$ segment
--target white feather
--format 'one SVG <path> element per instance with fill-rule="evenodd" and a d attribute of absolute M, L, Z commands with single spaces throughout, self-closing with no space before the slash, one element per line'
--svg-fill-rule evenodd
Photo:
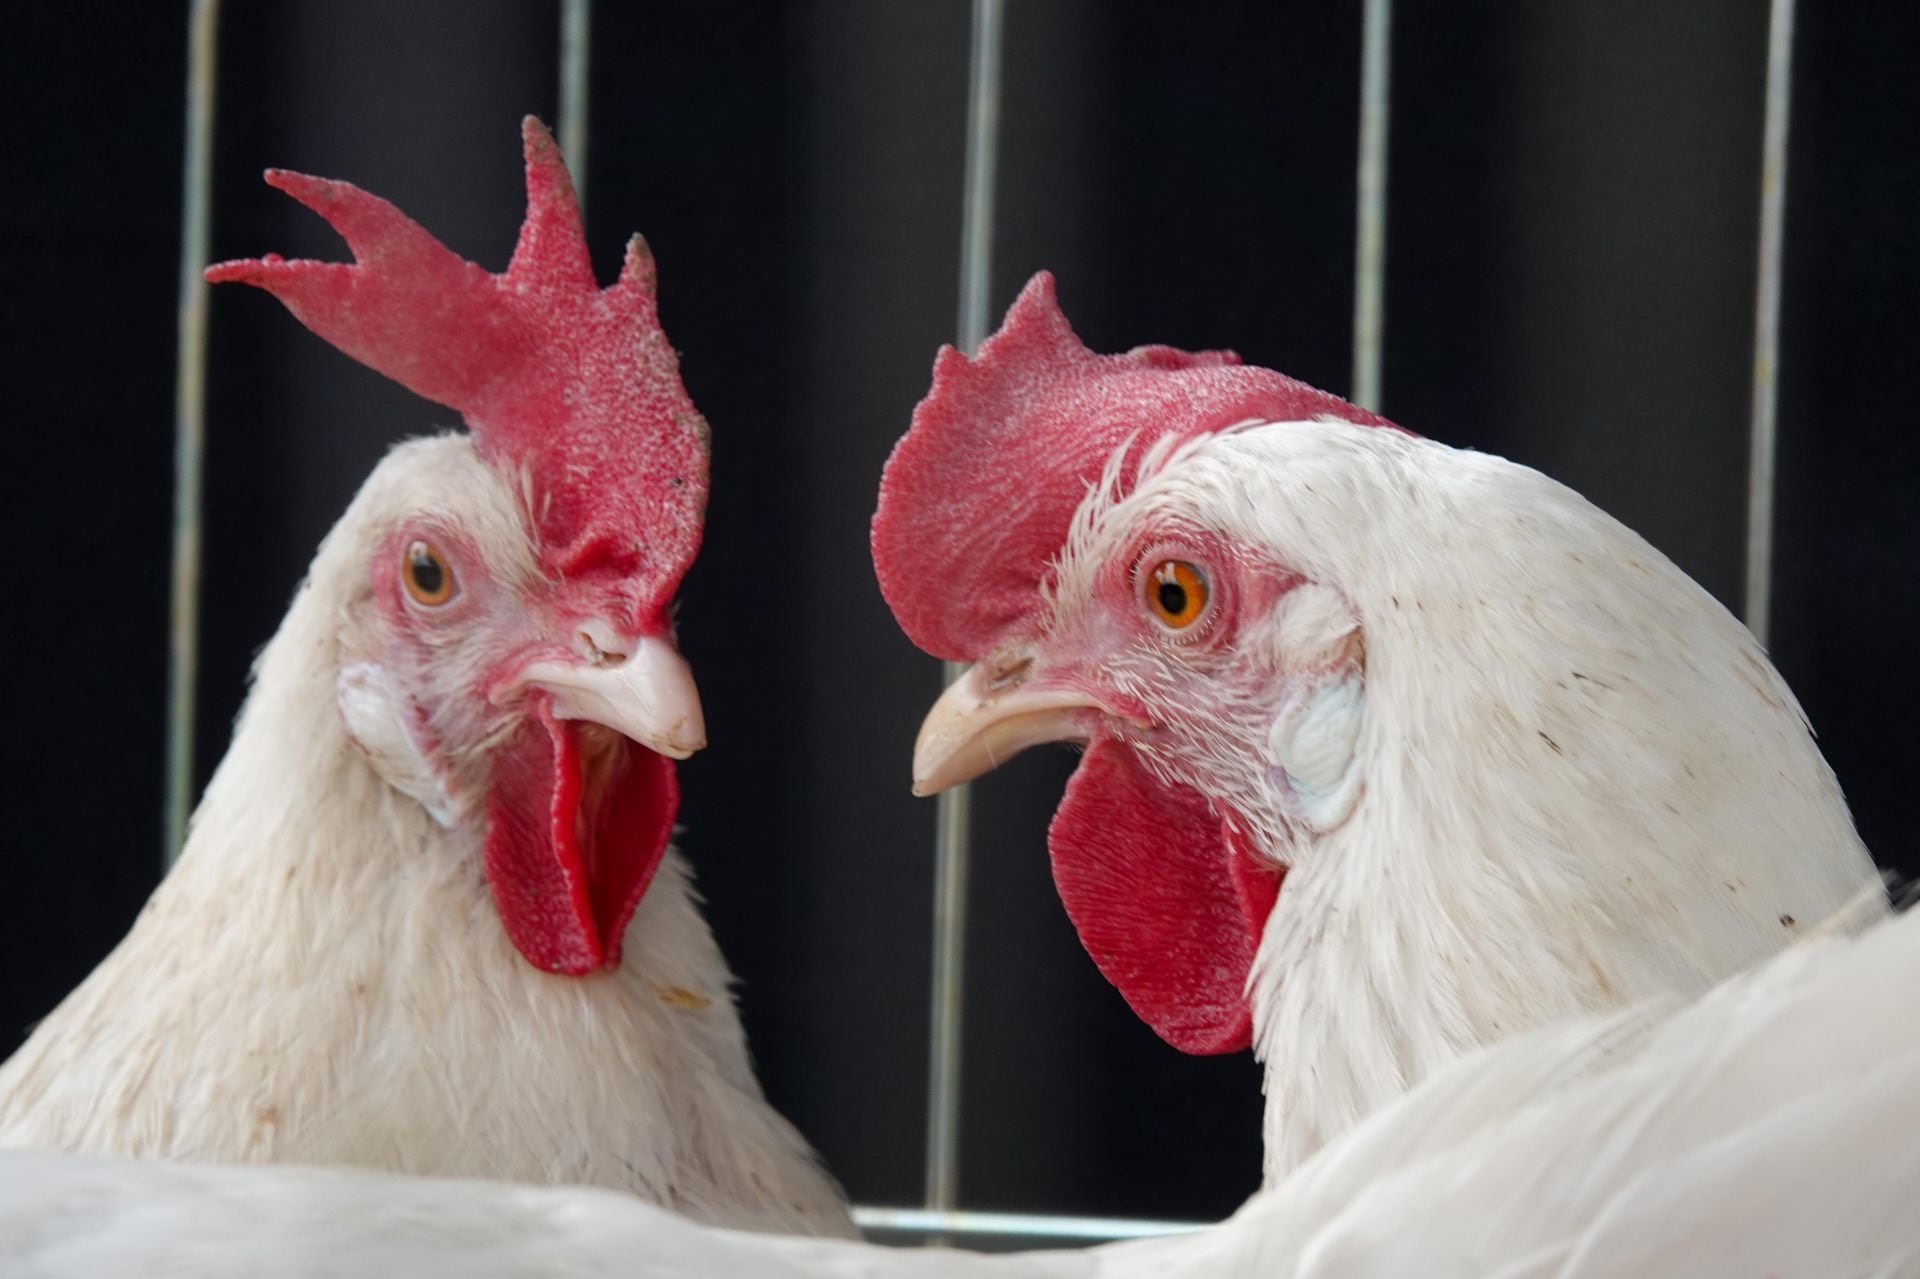
<path fill-rule="evenodd" d="M 1276 608 L 1269 625 L 1273 652 L 1302 675 L 1279 682 L 1277 708 L 1266 742 L 1268 761 L 1284 775 L 1280 801 L 1302 826 L 1317 833 L 1329 831 L 1348 819 L 1359 799 L 1364 777 L 1358 754 L 1365 707 L 1364 666 L 1358 640 L 1360 622 L 1341 592 L 1317 583 L 1306 583 L 1288 592 Z"/>
<path fill-rule="evenodd" d="M 1242 1272 L 1316 1279 L 1391 1275 L 1579 1279 L 1666 1275 L 1827 1279 L 1920 1273 L 1920 1221 L 1911 1210 L 1920 1188 L 1920 1043 L 1920 915 L 1908 914 L 1855 939 L 1831 938 L 1805 944 L 1667 1018 L 1651 1010 L 1537 1032 L 1457 1064 L 1322 1152 L 1273 1193 L 1254 1200 L 1232 1225 L 1243 1237 Z"/>
<path fill-rule="evenodd" d="M 473 816 L 465 796 L 457 796 L 421 741 L 418 724 L 408 713 L 407 701 L 383 665 L 373 662 L 352 662 L 342 668 L 336 680 L 336 697 L 345 733 L 387 783 L 417 801 L 442 827 L 455 828 Z"/>
<path fill-rule="evenodd" d="M 602 1192 L 271 1169 L 203 1167 L 32 1154 L 0 1155 L 0 1269 L 43 1279 L 104 1275 L 520 1275 L 625 1277 L 733 1276 L 1076 1279 L 1241 1275 L 1285 1279 L 1627 1279 L 1669 1274 L 1698 1279 L 1859 1279 L 1920 1274 L 1920 1144 L 1911 1139 L 1920 1119 L 1920 912 L 1852 937 L 1812 940 L 1679 1011 L 1650 1007 L 1543 1028 L 1458 1062 L 1330 1145 L 1227 1222 L 1197 1233 L 1068 1252 L 989 1257 L 743 1234 L 702 1226 Z"/>

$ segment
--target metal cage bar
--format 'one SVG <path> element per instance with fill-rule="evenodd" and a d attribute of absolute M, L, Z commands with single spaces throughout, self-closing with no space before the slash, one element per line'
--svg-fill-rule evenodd
<path fill-rule="evenodd" d="M 170 866 L 181 850 L 194 799 L 194 739 L 202 559 L 207 325 L 207 285 L 203 277 L 210 249 L 211 173 L 220 0 L 193 0 L 189 16 L 175 396 L 175 474 L 163 832 L 163 866 Z"/>
<path fill-rule="evenodd" d="M 963 785 L 941 793 L 936 813 L 935 878 L 925 1181 L 925 1207 L 936 1212 L 956 1208 L 958 1186 L 966 907 L 970 837 L 970 789 Z M 999 123 L 1003 0 L 974 0 L 969 67 L 969 106 L 959 274 L 958 339 L 969 353 L 985 338 L 989 321 L 992 240 Z M 949 662 L 942 667 L 947 681 L 958 677 L 965 665 Z"/>
<path fill-rule="evenodd" d="M 1775 475 L 1777 448 L 1777 369 L 1784 246 L 1784 223 L 1795 0 L 1771 0 L 1765 104 L 1753 358 L 1743 618 L 1763 647 L 1769 639 L 1775 511 Z"/>
<path fill-rule="evenodd" d="M 559 141 L 569 169 L 584 220 L 587 184 L 590 59 L 591 0 L 561 0 Z"/>
<path fill-rule="evenodd" d="M 1364 0 L 1363 20 L 1360 123 L 1357 157 L 1356 252 L 1351 395 L 1357 405 L 1377 412 L 1381 408 L 1386 236 L 1386 199 L 1388 168 L 1390 40 L 1392 0 Z"/>

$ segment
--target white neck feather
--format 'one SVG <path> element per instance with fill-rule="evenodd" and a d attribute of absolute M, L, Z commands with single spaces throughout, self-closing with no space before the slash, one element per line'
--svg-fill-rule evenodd
<path fill-rule="evenodd" d="M 1197 468 L 1223 487 L 1246 475 L 1286 475 L 1285 499 L 1236 505 L 1242 535 L 1285 550 L 1288 563 L 1347 592 L 1366 629 L 1365 718 L 1356 759 L 1364 791 L 1348 820 L 1285 851 L 1292 867 L 1263 936 L 1252 981 L 1257 1050 L 1266 1064 L 1269 1178 L 1459 1053 L 1567 1013 L 1618 1006 L 1667 990 L 1696 991 L 1765 956 L 1846 906 L 1876 874 L 1792 695 L 1742 625 L 1643 540 L 1560 485 L 1511 463 L 1381 431 L 1310 423 L 1227 436 Z"/>

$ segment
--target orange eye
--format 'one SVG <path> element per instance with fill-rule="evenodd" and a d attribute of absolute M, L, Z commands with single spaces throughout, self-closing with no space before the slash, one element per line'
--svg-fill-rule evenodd
<path fill-rule="evenodd" d="M 414 540 L 407 546 L 404 557 L 403 574 L 407 590 L 414 600 L 423 605 L 436 606 L 446 603 L 454 593 L 454 576 L 451 569 L 436 548 L 424 540 Z"/>
<path fill-rule="evenodd" d="M 1181 560 L 1165 560 L 1156 565 L 1143 577 L 1142 588 L 1148 608 L 1161 623 L 1177 631 L 1189 627 L 1205 612 L 1209 599 L 1209 588 L 1205 574 L 1197 565 Z"/>

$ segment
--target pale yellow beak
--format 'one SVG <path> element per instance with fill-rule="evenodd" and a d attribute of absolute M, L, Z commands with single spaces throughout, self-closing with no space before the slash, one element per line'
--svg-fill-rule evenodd
<path fill-rule="evenodd" d="M 1091 736 L 1093 715 L 1104 709 L 1087 695 L 1068 689 L 1029 689 L 1022 680 L 992 682 L 988 663 L 975 663 L 948 687 L 924 719 L 916 742 L 913 764 L 913 793 L 920 796 L 932 795 L 986 773 L 1029 747 L 1047 742 L 1087 740 Z"/>
<path fill-rule="evenodd" d="M 553 696 L 553 715 L 562 719 L 581 719 L 598 723 L 658 753 L 682 760 L 707 745 L 702 708 L 690 667 L 667 638 L 638 637 L 619 642 L 598 642 L 597 661 L 544 660 L 527 665 L 520 680 L 547 690 Z"/>

